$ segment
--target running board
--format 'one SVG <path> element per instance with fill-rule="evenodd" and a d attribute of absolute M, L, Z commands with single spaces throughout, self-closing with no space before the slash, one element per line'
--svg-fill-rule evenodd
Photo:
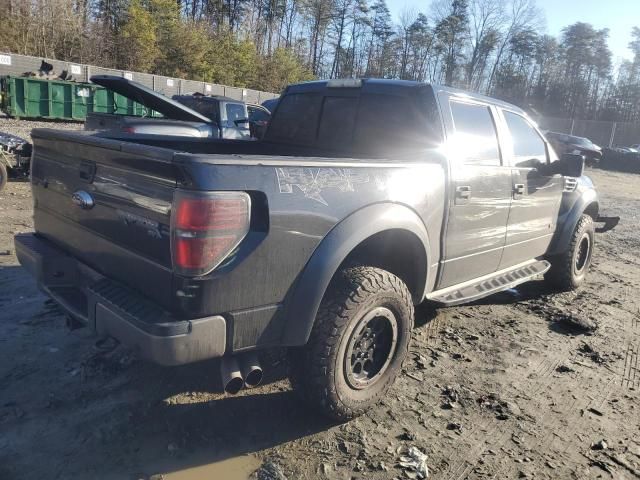
<path fill-rule="evenodd" d="M 427 299 L 444 305 L 451 306 L 474 301 L 492 294 L 512 288 L 548 271 L 551 265 L 547 260 L 532 260 L 467 282 L 435 291 L 427 295 Z"/>

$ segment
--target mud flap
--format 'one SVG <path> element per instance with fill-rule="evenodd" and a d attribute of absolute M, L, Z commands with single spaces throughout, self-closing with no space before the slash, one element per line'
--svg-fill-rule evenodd
<path fill-rule="evenodd" d="M 620 216 L 612 217 L 599 216 L 595 221 L 597 223 L 604 223 L 604 225 L 599 227 L 595 228 L 596 233 L 604 233 L 613 229 L 617 226 L 620 220 Z"/>

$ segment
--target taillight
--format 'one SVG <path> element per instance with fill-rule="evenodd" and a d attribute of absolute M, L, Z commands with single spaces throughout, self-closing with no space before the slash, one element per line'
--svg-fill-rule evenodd
<path fill-rule="evenodd" d="M 249 195 L 243 192 L 220 192 L 199 194 L 177 190 L 174 199 L 172 214 L 172 254 L 174 270 L 178 273 L 191 276 L 204 275 L 215 269 L 239 244 L 249 231 L 251 202 Z"/>

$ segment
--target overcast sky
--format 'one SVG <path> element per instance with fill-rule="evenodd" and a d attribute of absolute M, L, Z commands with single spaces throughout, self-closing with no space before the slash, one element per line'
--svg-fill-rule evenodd
<path fill-rule="evenodd" d="M 627 46 L 631 39 L 631 30 L 634 25 L 640 27 L 640 0 L 537 0 L 537 4 L 545 12 L 547 27 L 547 33 L 558 36 L 563 27 L 579 21 L 591 23 L 598 29 L 606 28 L 610 29 L 609 45 L 615 61 L 620 57 L 628 59 L 633 58 Z M 396 21 L 404 8 L 408 7 L 429 14 L 430 0 L 387 0 L 390 9 Z"/>

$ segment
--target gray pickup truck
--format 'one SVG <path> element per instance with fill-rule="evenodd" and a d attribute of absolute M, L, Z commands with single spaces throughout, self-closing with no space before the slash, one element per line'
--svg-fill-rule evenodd
<path fill-rule="evenodd" d="M 359 415 L 380 400 L 399 373 L 408 350 L 414 321 L 414 306 L 426 300 L 447 306 L 470 302 L 542 275 L 555 289 L 575 289 L 584 281 L 593 254 L 595 222 L 608 220 L 601 230 L 614 227 L 615 220 L 600 218 L 600 205 L 591 180 L 583 174 L 583 158 L 572 155 L 558 157 L 535 125 L 518 107 L 492 99 L 448 88 L 412 82 L 370 79 L 317 81 L 288 86 L 279 101 L 263 141 L 250 142 L 168 137 L 116 140 L 81 132 L 35 129 L 32 174 L 35 232 L 14 237 L 18 259 L 37 279 L 39 286 L 68 313 L 70 321 L 137 348 L 143 357 L 168 366 L 219 357 L 223 384 L 229 393 L 257 385 L 263 375 L 257 350 L 275 347 L 289 348 L 292 383 L 305 399 L 333 418 L 346 419 Z"/>
<path fill-rule="evenodd" d="M 259 113 L 255 111 L 261 109 L 269 114 L 268 110 L 258 105 L 248 105 L 244 102 L 227 97 L 196 94 L 188 95 L 174 95 L 171 99 L 141 84 L 122 77 L 107 75 L 96 75 L 91 77 L 91 81 L 136 102 L 145 107 L 147 111 L 162 114 L 162 118 L 151 116 L 144 117 L 94 112 L 88 114 L 85 123 L 85 130 L 104 132 L 100 134 L 115 139 L 127 140 L 131 138 L 141 139 L 147 136 L 162 135 L 216 139 L 237 139 L 248 140 L 261 134 L 259 127 L 253 117 Z"/>

